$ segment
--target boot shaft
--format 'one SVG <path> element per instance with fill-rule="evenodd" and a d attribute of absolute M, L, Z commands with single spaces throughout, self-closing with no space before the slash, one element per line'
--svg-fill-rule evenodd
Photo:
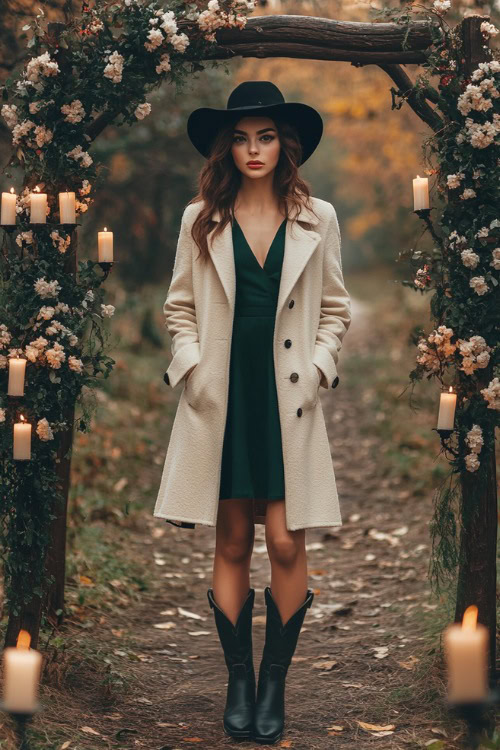
<path fill-rule="evenodd" d="M 277 664 L 283 667 L 286 673 L 293 657 L 307 609 L 311 606 L 314 598 L 313 590 L 308 589 L 305 601 L 288 620 L 284 626 L 279 611 L 279 610 L 272 596 L 270 587 L 265 587 L 265 599 L 267 610 L 265 643 L 262 661 L 266 668 L 273 664 Z"/>
<path fill-rule="evenodd" d="M 208 589 L 207 594 L 209 604 L 214 612 L 215 622 L 227 666 L 230 670 L 236 664 L 244 664 L 248 669 L 253 667 L 252 630 L 252 616 L 255 594 L 255 590 L 251 588 L 241 609 L 235 625 L 230 620 L 216 602 L 213 593 L 213 589 Z"/>

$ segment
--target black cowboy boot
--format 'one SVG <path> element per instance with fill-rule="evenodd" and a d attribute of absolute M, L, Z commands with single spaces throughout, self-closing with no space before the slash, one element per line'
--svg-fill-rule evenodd
<path fill-rule="evenodd" d="M 209 589 L 207 593 L 210 606 L 214 611 L 215 621 L 229 674 L 226 704 L 223 719 L 223 727 L 226 734 L 236 738 L 247 738 L 251 736 L 251 732 L 255 702 L 255 692 L 256 682 L 253 662 L 252 643 L 252 613 L 255 595 L 255 590 L 251 588 L 234 626 L 229 619 L 216 603 L 213 594 L 213 589 Z"/>
<path fill-rule="evenodd" d="M 259 674 L 252 738 L 260 744 L 272 744 L 282 737 L 285 717 L 285 682 L 288 669 L 294 653 L 307 608 L 311 606 L 315 594 L 308 589 L 306 599 L 299 609 L 294 613 L 284 626 L 277 606 L 272 596 L 270 587 L 265 587 L 265 600 L 267 608 L 265 644 Z"/>

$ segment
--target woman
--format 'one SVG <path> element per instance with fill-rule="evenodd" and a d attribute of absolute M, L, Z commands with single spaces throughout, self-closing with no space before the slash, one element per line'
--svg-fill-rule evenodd
<path fill-rule="evenodd" d="M 223 727 L 228 736 L 252 738 L 263 745 L 276 742 L 283 734 L 285 680 L 303 622 L 314 595 L 308 586 L 304 529 L 342 525 L 327 432 L 318 393 L 320 385 L 335 388 L 339 381 L 336 365 L 343 338 L 350 324 L 350 298 L 343 284 L 339 228 L 334 207 L 328 202 L 310 196 L 307 184 L 298 176 L 298 168 L 315 151 L 323 133 L 322 117 L 311 107 L 301 103 L 286 103 L 278 87 L 267 81 L 246 81 L 232 91 L 225 110 L 199 108 L 188 119 L 188 136 L 207 162 L 200 175 L 199 193 L 188 205 L 183 216 L 172 279 L 164 309 L 173 357 L 164 379 L 173 387 L 184 384 L 172 430 L 154 515 L 188 529 L 199 523 L 217 527 L 212 589 L 207 592 L 229 672 Z M 271 586 L 265 587 L 266 632 L 256 696 L 251 634 L 254 589 L 250 588 L 249 572 L 256 523 L 264 523 L 271 568 Z"/>

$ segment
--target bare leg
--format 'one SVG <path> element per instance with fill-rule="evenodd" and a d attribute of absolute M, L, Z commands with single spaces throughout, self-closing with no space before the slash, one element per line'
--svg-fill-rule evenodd
<path fill-rule="evenodd" d="M 274 500 L 268 502 L 266 514 L 265 536 L 271 567 L 271 592 L 278 608 L 284 625 L 288 620 L 304 602 L 307 595 L 308 586 L 307 571 L 307 560 L 305 546 L 305 529 L 290 531 L 286 529 L 285 506 L 285 500 Z"/>
<path fill-rule="evenodd" d="M 235 626 L 239 614 L 248 594 L 250 587 L 250 565 L 254 542 L 255 531 L 251 501 L 244 499 L 225 499 L 219 502 L 216 530 L 216 541 L 213 572 L 213 581 L 212 586 L 216 603 Z"/>

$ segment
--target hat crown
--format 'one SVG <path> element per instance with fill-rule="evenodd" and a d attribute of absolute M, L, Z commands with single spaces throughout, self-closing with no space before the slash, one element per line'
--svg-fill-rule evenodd
<path fill-rule="evenodd" d="M 247 108 L 280 104 L 285 102 L 283 95 L 277 86 L 269 81 L 244 81 L 231 92 L 227 104 L 227 109 L 243 108 Z"/>

